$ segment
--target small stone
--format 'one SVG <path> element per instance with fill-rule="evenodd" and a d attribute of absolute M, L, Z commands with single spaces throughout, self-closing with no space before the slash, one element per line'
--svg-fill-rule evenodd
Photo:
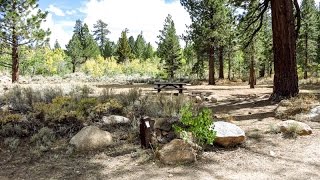
<path fill-rule="evenodd" d="M 173 177 L 173 174 L 169 174 L 168 177 Z"/>
<path fill-rule="evenodd" d="M 270 152 L 270 156 L 275 157 L 276 156 L 275 152 L 271 150 Z"/>
<path fill-rule="evenodd" d="M 107 125 L 114 124 L 126 124 L 131 122 L 130 119 L 127 118 L 122 116 L 113 115 L 106 117 L 105 115 L 102 119 L 103 124 Z"/>

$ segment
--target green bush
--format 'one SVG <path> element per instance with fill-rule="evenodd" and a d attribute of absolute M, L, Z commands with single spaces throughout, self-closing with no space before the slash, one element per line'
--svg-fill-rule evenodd
<path fill-rule="evenodd" d="M 49 149 L 55 140 L 55 134 L 53 130 L 46 127 L 39 129 L 38 133 L 34 134 L 31 138 L 30 140 L 33 145 L 35 145 L 36 148 L 41 151 L 45 151 L 49 150 Z"/>
<path fill-rule="evenodd" d="M 216 132 L 215 132 L 211 129 L 213 122 L 212 116 L 212 112 L 208 109 L 206 108 L 202 109 L 199 113 L 193 113 L 192 108 L 190 104 L 188 104 L 181 109 L 181 124 L 179 125 L 174 125 L 174 128 L 177 133 L 180 133 L 184 134 L 187 132 L 191 132 L 192 134 L 195 138 L 197 142 L 201 145 L 209 144 L 213 144 L 214 140 L 216 136 Z"/>

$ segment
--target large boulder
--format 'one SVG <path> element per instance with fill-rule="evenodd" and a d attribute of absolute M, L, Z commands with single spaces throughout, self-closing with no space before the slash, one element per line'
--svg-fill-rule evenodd
<path fill-rule="evenodd" d="M 226 147 L 233 146 L 240 144 L 244 142 L 246 138 L 245 133 L 241 128 L 234 124 L 226 122 L 220 121 L 218 121 L 214 123 L 214 127 L 213 130 L 216 131 L 216 138 L 214 142 L 215 143 L 222 146 Z"/>
<path fill-rule="evenodd" d="M 130 119 L 122 116 L 114 115 L 113 115 L 106 117 L 105 115 L 102 119 L 103 124 L 107 125 L 120 124 L 127 124 L 131 122 Z"/>
<path fill-rule="evenodd" d="M 110 133 L 106 131 L 101 130 L 97 127 L 93 126 L 88 126 L 86 127 L 85 127 L 74 136 L 72 138 L 70 141 L 70 144 L 74 145 L 77 149 L 78 150 L 82 151 L 99 149 L 107 146 L 112 144 L 112 137 Z"/>
<path fill-rule="evenodd" d="M 284 121 L 277 124 L 277 128 L 280 132 L 285 133 L 287 133 L 293 131 L 299 135 L 308 135 L 312 134 L 312 130 L 309 125 L 308 125 L 304 123 L 292 120 L 286 120 L 288 121 Z"/>
<path fill-rule="evenodd" d="M 174 139 L 169 143 L 165 145 L 158 151 L 157 152 L 157 156 L 162 163 L 171 165 L 180 164 L 186 164 L 191 163 L 196 161 L 196 152 L 193 148 L 191 144 L 188 143 L 183 140 L 179 139 Z"/>

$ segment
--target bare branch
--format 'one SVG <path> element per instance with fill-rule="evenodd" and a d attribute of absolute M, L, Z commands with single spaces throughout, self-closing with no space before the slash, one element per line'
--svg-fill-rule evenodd
<path fill-rule="evenodd" d="M 246 32 L 250 26 L 251 26 L 259 20 L 260 20 L 259 26 L 256 29 L 250 37 L 248 42 L 245 44 L 244 48 L 247 48 L 252 41 L 253 39 L 260 30 L 262 28 L 263 24 L 264 13 L 268 10 L 270 0 L 265 0 L 263 3 L 263 8 L 255 20 L 250 23 L 245 30 Z"/>

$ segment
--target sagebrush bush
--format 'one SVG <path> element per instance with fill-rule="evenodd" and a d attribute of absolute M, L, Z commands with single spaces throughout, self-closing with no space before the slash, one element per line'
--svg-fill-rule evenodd
<path fill-rule="evenodd" d="M 130 88 L 128 92 L 123 92 L 116 96 L 116 97 L 121 103 L 122 104 L 126 107 L 130 105 L 133 105 L 136 100 L 138 100 L 141 95 L 141 89 L 135 88 L 131 89 Z"/>
<path fill-rule="evenodd" d="M 31 138 L 30 141 L 37 149 L 41 151 L 45 151 L 49 150 L 49 149 L 55 140 L 56 140 L 54 131 L 53 130 L 46 127 L 39 129 L 38 133 L 34 134 Z"/>
<path fill-rule="evenodd" d="M 14 151 L 17 150 L 18 147 L 20 143 L 20 139 L 15 137 L 9 137 L 5 139 L 4 140 L 4 145 L 8 147 L 10 147 L 8 148 Z"/>
<path fill-rule="evenodd" d="M 115 98 L 115 93 L 114 93 L 112 88 L 104 88 L 100 94 L 98 98 L 100 102 L 107 102 L 107 100 Z"/>
<path fill-rule="evenodd" d="M 44 90 L 43 91 L 43 98 L 42 98 L 45 103 L 52 103 L 52 100 L 56 98 L 56 97 L 60 97 L 63 96 L 63 91 L 59 88 L 48 88 Z"/>
<path fill-rule="evenodd" d="M 90 93 L 92 93 L 93 89 L 86 85 L 82 86 L 77 86 L 71 90 L 71 93 L 70 91 L 69 96 L 73 99 L 78 100 L 78 101 L 84 98 L 88 98 Z"/>
<path fill-rule="evenodd" d="M 39 97 L 40 95 L 36 93 L 30 88 L 25 89 L 17 86 L 15 86 L 15 87 L 5 94 L 6 102 L 6 104 L 10 105 L 11 108 L 15 111 L 26 112 L 32 110 L 32 107 L 33 103 L 39 101 L 40 98 Z"/>

